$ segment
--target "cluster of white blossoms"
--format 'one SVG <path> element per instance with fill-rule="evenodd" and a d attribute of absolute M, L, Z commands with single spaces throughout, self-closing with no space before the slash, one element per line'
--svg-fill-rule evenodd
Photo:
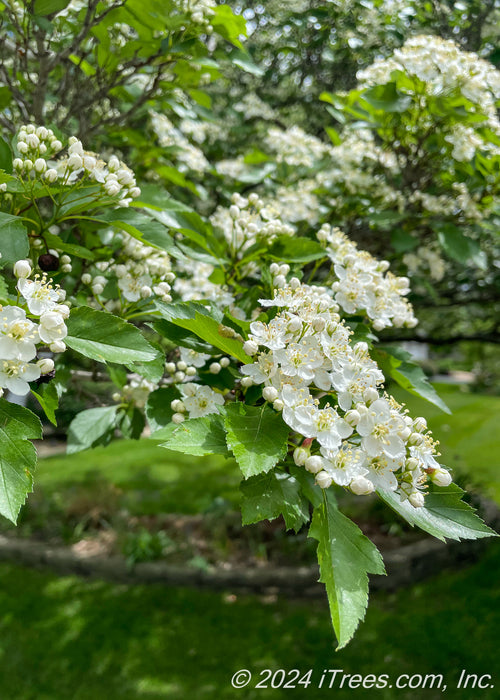
<path fill-rule="evenodd" d="M 279 186 L 272 198 L 266 198 L 265 203 L 265 210 L 277 219 L 289 224 L 294 225 L 300 222 L 305 222 L 314 227 L 318 222 L 319 216 L 323 211 L 315 191 L 318 187 L 318 182 L 312 178 L 308 179 L 302 179 L 294 183 L 293 187 Z"/>
<path fill-rule="evenodd" d="M 114 401 L 128 403 L 132 403 L 139 408 L 144 408 L 151 392 L 155 391 L 160 386 L 138 375 L 136 375 L 131 377 L 127 383 L 122 387 L 120 392 L 115 392 L 112 397 Z"/>
<path fill-rule="evenodd" d="M 439 485 L 450 484 L 451 476 L 436 461 L 436 444 L 428 432 L 424 418 L 411 419 L 394 398 L 378 393 L 385 377 L 370 356 L 365 342 L 351 343 L 349 330 L 340 319 L 338 306 L 325 288 L 303 284 L 296 278 L 292 278 L 288 286 L 278 289 L 273 300 L 259 300 L 263 307 L 278 307 L 279 311 L 267 324 L 257 320 L 251 324 L 249 338 L 244 345 L 244 350 L 254 357 L 254 362 L 241 367 L 243 387 L 253 384 L 263 385 L 263 397 L 282 413 L 284 422 L 305 441 L 293 452 L 296 463 L 316 475 L 316 481 L 320 487 L 327 488 L 333 483 L 346 487 L 358 495 L 368 494 L 377 489 L 396 492 L 416 507 L 424 505 L 424 489 L 428 476 Z"/>
<path fill-rule="evenodd" d="M 19 156 L 13 160 L 13 167 L 20 177 L 39 177 L 49 183 L 55 182 L 59 176 L 58 171 L 48 163 L 49 159 L 55 157 L 64 146 L 51 130 L 42 126 L 36 127 L 32 124 L 21 126 L 16 136 L 16 149 Z"/>
<path fill-rule="evenodd" d="M 172 122 L 164 115 L 151 110 L 150 115 L 152 128 L 158 139 L 160 146 L 174 149 L 174 157 L 181 172 L 192 171 L 196 173 L 203 173 L 211 168 L 210 164 L 201 150 L 192 144 L 180 130 L 174 126 Z"/>
<path fill-rule="evenodd" d="M 271 211 L 267 210 L 264 201 L 255 193 L 250 194 L 247 199 L 236 193 L 231 198 L 233 204 L 228 208 L 219 206 L 210 218 L 212 225 L 223 233 L 232 255 L 236 257 L 257 242 L 262 241 L 269 243 L 278 235 L 294 235 L 293 227 L 274 217 Z"/>
<path fill-rule="evenodd" d="M 218 407 L 224 405 L 224 398 L 222 394 L 208 386 L 191 382 L 187 382 L 179 385 L 179 389 L 182 395 L 182 399 L 177 399 L 171 402 L 171 407 L 175 412 L 172 417 L 172 421 L 178 424 L 184 421 L 187 413 L 189 418 L 196 418 L 201 417 L 218 412 Z"/>
<path fill-rule="evenodd" d="M 196 142 L 200 144 L 206 141 L 210 143 L 224 137 L 224 131 L 221 125 L 211 122 L 185 118 L 179 124 L 180 131 L 185 135 L 191 138 Z"/>
<path fill-rule="evenodd" d="M 432 279 L 438 282 L 442 280 L 446 271 L 446 267 L 445 262 L 439 252 L 433 248 L 428 246 L 421 246 L 414 252 L 408 253 L 403 256 L 403 263 L 407 266 L 409 275 L 413 275 L 418 273 L 423 274 L 429 274 Z"/>
<path fill-rule="evenodd" d="M 16 149 L 19 155 L 13 161 L 13 168 L 21 179 L 38 177 L 50 184 L 57 182 L 68 185 L 80 180 L 88 179 L 101 185 L 103 195 L 119 199 L 118 206 L 128 206 L 133 198 L 137 198 L 140 194 L 133 171 L 113 154 L 106 163 L 98 154 L 85 151 L 81 141 L 73 136 L 68 139 L 69 144 L 66 155 L 55 160 L 56 155 L 61 152 L 63 145 L 50 129 L 30 124 L 21 127 L 17 135 Z"/>
<path fill-rule="evenodd" d="M 238 112 L 242 113 L 244 120 L 255 119 L 260 119 L 272 121 L 278 117 L 276 111 L 254 93 L 252 92 L 244 95 L 242 99 L 233 105 L 233 108 Z"/>
<path fill-rule="evenodd" d="M 232 293 L 224 286 L 210 281 L 210 277 L 216 268 L 209 263 L 198 261 L 194 265 L 189 261 L 178 260 L 176 263 L 176 278 L 173 286 L 174 290 L 183 301 L 209 300 L 213 302 L 220 308 L 232 307 L 234 303 L 235 299 Z"/>
<path fill-rule="evenodd" d="M 50 373 L 54 368 L 54 361 L 49 358 L 43 358 L 33 363 L 37 355 L 37 346 L 46 346 L 53 353 L 61 353 L 67 348 L 64 342 L 67 332 L 65 322 L 70 312 L 69 307 L 63 303 L 66 293 L 57 286 L 53 286 L 51 280 L 44 276 L 35 275 L 31 280 L 32 269 L 28 260 L 19 260 L 14 267 L 14 273 L 18 279 L 17 286 L 19 294 L 24 301 L 24 305 L 6 305 L 0 308 L 0 397 L 5 389 L 17 395 L 26 395 L 29 391 L 29 382 L 39 379 L 41 375 Z"/>
<path fill-rule="evenodd" d="M 216 0 L 177 0 L 177 4 L 182 11 L 190 14 L 190 18 L 194 23 L 204 25 L 208 29 L 211 27 L 210 20 L 214 16 L 217 5 Z"/>
<path fill-rule="evenodd" d="M 312 167 L 318 161 L 327 155 L 331 152 L 331 147 L 315 137 L 307 133 L 297 125 L 285 130 L 275 127 L 269 129 L 266 137 L 265 142 L 269 149 L 275 153 L 277 162 L 283 162 L 291 166 L 299 166 Z"/>
<path fill-rule="evenodd" d="M 410 291 L 408 278 L 395 276 L 388 271 L 389 263 L 384 260 L 377 260 L 367 252 L 358 250 L 356 244 L 347 238 L 345 234 L 337 228 L 324 224 L 317 234 L 317 239 L 326 245 L 326 252 L 334 264 L 334 273 L 338 280 L 332 284 L 335 300 L 345 313 L 350 314 L 365 312 L 372 322 L 374 329 L 378 331 L 390 326 L 401 327 L 414 327 L 417 323 L 411 304 L 404 297 Z"/>
<path fill-rule="evenodd" d="M 84 273 L 81 278 L 82 283 L 90 287 L 93 295 L 97 297 L 103 293 L 105 287 L 110 280 L 116 278 L 121 297 L 127 302 L 133 303 L 143 299 L 148 299 L 155 296 L 166 302 L 172 301 L 171 290 L 175 276 L 171 269 L 171 261 L 169 255 L 164 251 L 145 244 L 123 231 L 113 234 L 113 240 L 121 243 L 121 247 L 110 260 L 95 263 L 95 268 Z M 116 305 L 114 301 L 108 306 L 111 312 Z"/>

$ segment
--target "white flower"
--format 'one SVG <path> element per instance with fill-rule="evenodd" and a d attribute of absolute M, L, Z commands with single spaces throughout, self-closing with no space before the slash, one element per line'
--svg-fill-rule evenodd
<path fill-rule="evenodd" d="M 34 364 L 29 364 L 21 360 L 4 360 L 0 362 L 0 387 L 6 388 L 14 394 L 22 396 L 27 394 L 30 389 L 28 382 L 33 381 L 39 378 L 41 372 L 40 367 Z"/>
<path fill-rule="evenodd" d="M 62 314 L 55 311 L 50 311 L 40 315 L 39 336 L 42 341 L 48 344 L 61 340 L 67 335 L 67 329 Z"/>
<path fill-rule="evenodd" d="M 196 368 L 200 368 L 204 366 L 206 362 L 210 359 L 210 355 L 196 351 L 191 349 L 180 347 L 179 350 L 181 359 L 187 366 L 191 366 Z"/>
<path fill-rule="evenodd" d="M 138 301 L 141 297 L 141 289 L 145 286 L 149 287 L 152 283 L 152 278 L 147 274 L 137 277 L 127 274 L 126 276 L 119 278 L 118 285 L 126 300 L 132 302 Z"/>
<path fill-rule="evenodd" d="M 35 280 L 25 279 L 19 279 L 17 285 L 19 291 L 26 301 L 30 313 L 38 316 L 46 312 L 54 309 L 61 299 L 61 295 L 60 291 L 53 288 L 50 279 L 48 282 L 45 275 L 40 279 L 36 276 Z"/>
<path fill-rule="evenodd" d="M 375 457 L 382 455 L 395 459 L 405 455 L 405 444 L 397 433 L 405 426 L 401 417 L 396 415 L 391 409 L 389 402 L 383 398 L 379 398 L 362 414 L 357 426 L 357 431 L 362 437 L 362 445 L 368 455 Z"/>
<path fill-rule="evenodd" d="M 7 306 L 0 310 L 0 358 L 4 360 L 20 360 L 27 362 L 35 357 L 36 353 L 36 349 L 35 344 L 39 341 L 37 325 L 26 318 L 25 310 L 15 306 Z"/>
<path fill-rule="evenodd" d="M 190 418 L 202 417 L 217 412 L 217 406 L 221 406 L 225 403 L 222 395 L 216 392 L 206 385 L 199 385 L 192 383 L 186 383 L 180 387 L 184 396 L 183 401 L 185 408 L 188 412 Z"/>

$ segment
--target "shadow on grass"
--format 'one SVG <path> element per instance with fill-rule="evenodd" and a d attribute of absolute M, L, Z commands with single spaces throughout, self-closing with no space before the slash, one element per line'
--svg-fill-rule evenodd
<path fill-rule="evenodd" d="M 370 610 L 354 641 L 345 650 L 335 653 L 327 606 L 323 601 L 264 600 L 251 596 L 230 596 L 224 594 L 158 586 L 132 587 L 51 575 L 4 564 L 0 566 L 0 695 L 4 700 L 141 700 L 206 698 L 212 700 L 297 697 L 322 698 L 328 697 L 436 700 L 444 695 L 439 689 L 411 690 L 395 689 L 365 690 L 316 688 L 323 669 L 343 669 L 347 674 L 390 674 L 392 682 L 398 674 L 442 674 L 447 685 L 446 698 L 472 698 L 475 691 L 457 691 L 455 687 L 461 670 L 479 674 L 495 674 L 500 616 L 500 545 L 494 542 L 480 562 L 468 570 L 446 574 L 395 594 L 374 596 Z M 240 668 L 251 669 L 256 683 L 263 668 L 314 670 L 309 688 L 258 690 L 250 686 L 244 690 L 234 690 L 230 684 L 231 675 Z M 484 700 L 499 698 L 496 689 L 485 689 L 480 696 Z"/>

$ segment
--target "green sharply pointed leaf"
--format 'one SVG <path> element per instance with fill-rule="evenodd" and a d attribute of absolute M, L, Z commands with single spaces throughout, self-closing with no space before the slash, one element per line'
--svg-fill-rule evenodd
<path fill-rule="evenodd" d="M 42 427 L 38 418 L 29 410 L 16 404 L 9 403 L 4 399 L 0 399 L 0 513 L 15 524 L 20 509 L 26 498 L 27 493 L 31 492 L 33 484 L 32 473 L 36 464 L 36 451 L 29 439 L 38 439 L 42 437 Z"/>
<path fill-rule="evenodd" d="M 373 356 L 386 376 L 389 376 L 396 381 L 398 385 L 413 395 L 420 397 L 435 405 L 448 415 L 452 412 L 439 396 L 427 379 L 425 374 L 420 366 L 410 361 L 411 355 L 406 351 L 400 348 L 380 346 L 372 351 Z"/>
<path fill-rule="evenodd" d="M 107 312 L 97 311 L 88 307 L 81 307 L 72 311 L 67 323 L 68 335 L 65 339 L 67 345 L 87 357 L 103 362 L 113 362 L 127 365 L 133 362 L 151 362 L 157 359 L 158 351 L 149 344 L 136 327 Z"/>
<path fill-rule="evenodd" d="M 49 15 L 53 13 L 59 12 L 63 9 L 68 5 L 70 0 L 35 0 L 34 7 L 34 13 L 37 15 Z"/>
<path fill-rule="evenodd" d="M 55 383 L 51 382 L 47 384 L 41 384 L 36 393 L 32 388 L 31 392 L 36 398 L 40 404 L 50 422 L 54 425 L 57 425 L 55 414 L 59 403 L 59 395 L 58 395 Z"/>
<path fill-rule="evenodd" d="M 241 483 L 240 487 L 243 497 L 241 504 L 242 512 L 242 521 L 244 525 L 254 523 L 266 519 L 271 520 L 283 515 L 287 529 L 293 529 L 297 532 L 309 519 L 309 505 L 307 499 L 302 495 L 300 483 L 292 476 L 284 472 L 272 471 L 268 473 L 256 475 Z"/>
<path fill-rule="evenodd" d="M 230 336 L 231 331 L 227 329 L 217 319 L 213 317 L 207 309 L 200 304 L 190 302 L 167 305 L 157 301 L 156 305 L 164 319 L 195 334 L 199 338 L 209 343 L 223 352 L 236 358 L 244 363 L 248 363 L 252 360 L 243 350 L 243 345 L 241 341 Z"/>
<path fill-rule="evenodd" d="M 113 226 L 124 230 L 132 236 L 140 241 L 170 252 L 173 252 L 176 247 L 173 239 L 170 235 L 167 228 L 163 223 L 152 219 L 136 209 L 132 208 L 122 208 L 108 211 L 104 214 L 94 218 L 98 221 L 106 222 Z"/>
<path fill-rule="evenodd" d="M 343 648 L 352 637 L 359 623 L 364 617 L 368 601 L 368 573 L 384 575 L 385 571 L 381 554 L 375 546 L 352 521 L 342 514 L 325 495 L 323 503 L 314 510 L 309 536 L 318 541 L 317 553 L 320 570 L 320 582 L 325 583 L 333 626 L 338 642 L 338 649 Z"/>
<path fill-rule="evenodd" d="M 384 85 L 378 85 L 368 89 L 362 93 L 362 98 L 371 105 L 377 109 L 381 109 L 387 112 L 404 112 L 412 105 L 412 96 L 398 92 L 395 83 L 390 82 Z"/>
<path fill-rule="evenodd" d="M 27 256 L 29 252 L 29 242 L 26 228 L 21 217 L 1 212 L 0 213 L 0 243 L 1 263 L 12 263 Z"/>
<path fill-rule="evenodd" d="M 227 443 L 235 457 L 245 478 L 270 471 L 278 462 L 286 456 L 289 429 L 280 415 L 265 405 L 260 407 L 248 406 L 239 402 L 230 404 L 226 407 L 224 424 L 227 432 Z"/>
<path fill-rule="evenodd" d="M 116 426 L 116 419 L 118 406 L 108 406 L 110 407 L 95 408 L 84 411 L 80 413 L 74 418 L 69 427 L 67 447 L 67 453 L 71 454 L 100 445 L 107 444 L 112 437 L 113 431 Z"/>
<path fill-rule="evenodd" d="M 378 491 L 379 496 L 394 510 L 404 518 L 410 525 L 419 527 L 423 530 L 443 541 L 447 538 L 456 540 L 467 539 L 477 539 L 492 536 L 497 536 L 476 514 L 474 509 L 460 499 L 465 492 L 454 483 L 447 487 L 431 486 L 430 492 L 425 499 L 425 506 L 421 508 L 415 508 L 407 501 L 401 502 L 398 495 L 392 492 Z"/>
<path fill-rule="evenodd" d="M 310 240 L 306 238 L 298 238 L 285 235 L 281 235 L 274 241 L 269 250 L 269 255 L 281 261 L 290 262 L 301 262 L 305 263 L 321 259 L 326 257 L 324 248 L 316 241 Z"/>
<path fill-rule="evenodd" d="M 196 456 L 204 456 L 210 454 L 217 454 L 228 455 L 222 418 L 220 414 L 211 414 L 207 416 L 187 420 L 179 425 L 171 424 L 153 434 L 154 439 L 167 439 L 160 446 L 172 450 Z"/>

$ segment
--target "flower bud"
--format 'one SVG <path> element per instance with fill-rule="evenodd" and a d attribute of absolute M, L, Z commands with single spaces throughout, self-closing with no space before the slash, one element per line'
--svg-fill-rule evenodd
<path fill-rule="evenodd" d="M 297 466 L 304 466 L 306 460 L 309 456 L 309 451 L 302 447 L 297 447 L 293 453 L 293 457 L 294 461 Z"/>
<path fill-rule="evenodd" d="M 418 508 L 423 507 L 425 501 L 424 496 L 421 492 L 415 491 L 409 495 L 409 501 L 413 507 Z"/>
<path fill-rule="evenodd" d="M 248 388 L 252 386 L 253 384 L 253 379 L 250 377 L 246 376 L 241 379 L 241 386 L 245 388 Z"/>
<path fill-rule="evenodd" d="M 304 465 L 307 470 L 314 474 L 320 473 L 323 468 L 323 461 L 322 457 L 315 455 L 317 456 L 310 456 L 305 460 Z"/>
<path fill-rule="evenodd" d="M 172 422 L 177 425 L 181 423 L 185 420 L 185 416 L 181 413 L 174 413 L 172 416 Z"/>
<path fill-rule="evenodd" d="M 54 353 L 61 353 L 65 351 L 66 349 L 66 345 L 63 341 L 59 340 L 56 340 L 49 345 L 50 350 Z"/>
<path fill-rule="evenodd" d="M 265 400 L 270 402 L 274 402 L 278 397 L 278 392 L 274 387 L 270 386 L 264 388 L 262 393 Z"/>
<path fill-rule="evenodd" d="M 220 373 L 221 369 L 222 369 L 220 363 L 216 362 L 214 362 L 209 365 L 209 372 L 213 374 L 217 374 Z"/>
<path fill-rule="evenodd" d="M 25 260 L 20 260 L 15 263 L 14 268 L 14 272 L 15 276 L 19 279 L 20 278 L 24 279 L 29 277 L 32 273 L 32 269 L 29 261 Z"/>
<path fill-rule="evenodd" d="M 53 360 L 49 358 L 43 358 L 39 360 L 36 363 L 40 369 L 41 374 L 44 375 L 49 373 L 53 371 L 55 366 Z"/>
<path fill-rule="evenodd" d="M 367 495 L 373 492 L 375 488 L 372 482 L 362 476 L 357 476 L 352 480 L 350 484 L 350 488 L 353 493 L 357 495 Z"/>
<path fill-rule="evenodd" d="M 247 340 L 243 345 L 243 350 L 246 354 L 251 356 L 256 354 L 257 353 L 259 348 L 257 344 L 252 340 Z"/>
<path fill-rule="evenodd" d="M 230 358 L 226 357 L 222 357 L 219 361 L 220 364 L 222 368 L 227 368 L 230 364 Z"/>
<path fill-rule="evenodd" d="M 358 423 L 361 417 L 359 411 L 352 409 L 347 412 L 344 417 L 346 421 L 351 427 L 355 427 Z"/>
<path fill-rule="evenodd" d="M 333 478 L 325 471 L 320 471 L 316 476 L 316 483 L 320 488 L 325 489 L 329 487 L 333 483 Z"/>
<path fill-rule="evenodd" d="M 34 164 L 34 168 L 36 172 L 40 173 L 44 173 L 47 169 L 47 164 L 46 162 L 43 158 L 39 158 L 35 160 Z"/>
<path fill-rule="evenodd" d="M 369 403 L 373 402 L 379 398 L 379 394 L 377 390 L 373 387 L 368 387 L 363 394 L 363 399 L 364 397 L 365 402 Z"/>
<path fill-rule="evenodd" d="M 444 469 L 436 469 L 431 475 L 431 479 L 434 484 L 441 487 L 445 487 L 450 485 L 452 481 L 452 477 L 448 471 Z"/>
<path fill-rule="evenodd" d="M 83 284 L 87 285 L 91 284 L 92 280 L 92 276 L 88 273 L 84 273 L 81 277 L 81 280 Z"/>

